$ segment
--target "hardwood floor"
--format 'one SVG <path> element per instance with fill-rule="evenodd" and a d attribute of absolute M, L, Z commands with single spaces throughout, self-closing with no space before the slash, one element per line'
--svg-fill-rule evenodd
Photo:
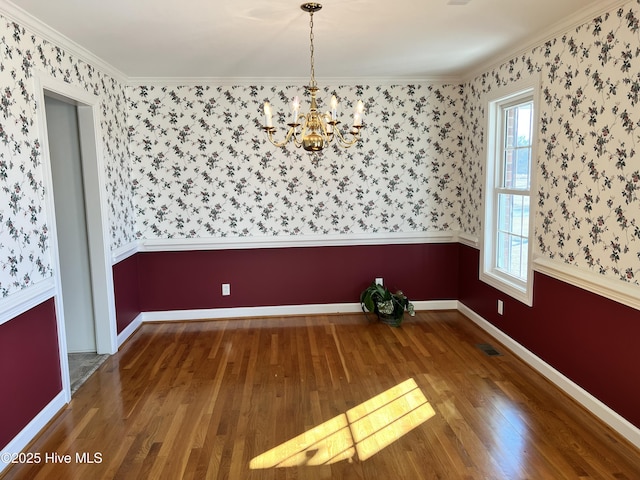
<path fill-rule="evenodd" d="M 79 389 L 70 403 L 27 450 L 42 459 L 38 465 L 13 465 L 2 479 L 183 479 L 518 479 L 640 479 L 640 453 L 519 360 L 458 312 L 419 312 L 398 328 L 370 322 L 362 315 L 347 315 L 146 324 Z M 488 343 L 500 352 L 501 356 L 489 356 L 476 346 Z M 60 463 L 70 454 L 70 464 Z"/>

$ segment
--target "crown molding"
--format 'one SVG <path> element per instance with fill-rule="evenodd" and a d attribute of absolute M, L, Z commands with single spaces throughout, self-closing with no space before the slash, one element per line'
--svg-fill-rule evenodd
<path fill-rule="evenodd" d="M 126 84 L 128 80 L 126 75 L 88 50 L 54 29 L 8 0 L 0 0 L 0 14 L 53 44 L 63 48 L 77 58 L 94 67 L 117 80 L 122 84 Z"/>
<path fill-rule="evenodd" d="M 130 86 L 145 85 L 179 86 L 202 85 L 231 86 L 290 86 L 306 84 L 308 78 L 296 77 L 267 78 L 231 77 L 130 77 L 88 50 L 54 29 L 8 0 L 0 0 L 0 14 L 31 30 L 53 44 L 61 46 L 80 59 L 106 73 L 122 83 Z M 484 62 L 469 69 L 461 71 L 458 75 L 426 77 L 328 77 L 323 79 L 318 83 L 330 86 L 431 84 L 442 85 L 457 85 L 471 81 L 478 76 L 494 69 L 508 61 L 528 52 L 547 41 L 590 21 L 594 18 L 631 2 L 633 0 L 602 0 L 595 4 L 584 8 L 535 35 L 527 38 L 514 47 L 506 49 Z"/>
<path fill-rule="evenodd" d="M 467 70 L 461 72 L 460 77 L 464 83 L 470 82 L 480 75 L 495 69 L 507 62 L 524 54 L 528 53 L 536 47 L 542 45 L 548 41 L 572 30 L 591 21 L 597 17 L 632 2 L 634 0 L 600 0 L 598 2 L 577 11 L 573 14 L 553 24 L 541 32 L 526 38 L 514 46 L 508 48 L 503 50 L 486 61 Z"/>
<path fill-rule="evenodd" d="M 147 85 L 170 86 L 198 86 L 203 85 L 226 86 L 289 86 L 306 85 L 309 81 L 308 77 L 136 77 L 127 75 L 88 50 L 8 0 L 0 0 L 0 14 L 35 33 L 51 43 L 60 46 L 78 58 L 106 73 L 122 83 L 131 86 Z M 456 85 L 462 83 L 462 77 L 456 76 L 412 77 L 324 77 L 318 82 L 320 86 L 393 85 L 425 84 Z"/>
<path fill-rule="evenodd" d="M 309 77 L 266 77 L 262 78 L 256 77 L 131 77 L 127 79 L 129 86 L 195 86 L 208 85 L 228 87 L 233 86 L 265 86 L 286 87 L 304 85 L 308 85 Z M 382 86 L 424 84 L 433 85 L 458 85 L 462 83 L 462 78 L 457 76 L 441 77 L 325 77 L 318 80 L 319 87 L 326 86 L 347 86 L 370 85 Z"/>

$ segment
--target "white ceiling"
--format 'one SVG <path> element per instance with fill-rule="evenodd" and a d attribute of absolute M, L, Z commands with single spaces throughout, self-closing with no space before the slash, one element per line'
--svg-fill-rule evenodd
<path fill-rule="evenodd" d="M 13 4 L 81 46 L 130 78 L 309 78 L 309 15 L 300 9 L 301 0 L 12 0 Z M 491 61 L 530 45 L 579 22 L 587 20 L 622 2 L 611 0 L 323 0 L 323 9 L 314 15 L 315 70 L 317 79 L 328 78 L 460 78 Z"/>

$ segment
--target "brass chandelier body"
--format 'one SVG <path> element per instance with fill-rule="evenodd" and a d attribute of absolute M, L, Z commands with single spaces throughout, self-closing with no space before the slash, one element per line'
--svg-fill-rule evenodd
<path fill-rule="evenodd" d="M 362 101 L 358 101 L 354 113 L 353 125 L 347 134 L 343 134 L 338 127 L 340 123 L 337 119 L 337 107 L 338 103 L 334 94 L 331 100 L 331 111 L 324 113 L 318 111 L 317 98 L 318 87 L 315 79 L 314 56 L 313 14 L 321 9 L 322 5 L 318 3 L 305 3 L 299 7 L 310 15 L 310 55 L 311 63 L 310 84 L 306 88 L 310 96 L 310 108 L 308 113 L 300 113 L 300 105 L 298 97 L 294 98 L 291 106 L 293 121 L 287 124 L 289 129 L 284 139 L 279 142 L 274 139 L 275 130 L 273 123 L 271 107 L 268 101 L 264 103 L 265 123 L 264 129 L 270 142 L 277 147 L 284 147 L 290 142 L 307 151 L 314 152 L 322 151 L 326 147 L 336 138 L 341 147 L 347 148 L 355 144 L 360 138 L 364 108 Z"/>

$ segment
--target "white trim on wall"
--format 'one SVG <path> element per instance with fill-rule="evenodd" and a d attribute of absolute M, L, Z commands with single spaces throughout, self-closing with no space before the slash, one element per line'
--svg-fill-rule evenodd
<path fill-rule="evenodd" d="M 129 77 L 85 48 L 54 29 L 10 1 L 0 0 L 0 11 L 5 16 L 54 44 L 60 46 L 80 59 L 96 67 L 122 83 L 133 86 L 140 85 L 161 85 L 165 86 L 190 85 L 297 85 L 304 85 L 308 78 L 296 77 L 268 78 L 222 77 Z M 616 9 L 630 1 L 628 0 L 602 0 L 575 12 L 575 14 L 552 25 L 543 31 L 522 41 L 495 55 L 483 63 L 457 75 L 430 77 L 360 77 L 326 78 L 322 82 L 327 85 L 347 85 L 374 84 L 386 85 L 393 84 L 415 84 L 422 83 L 458 85 L 474 78 L 526 52 L 550 39 L 589 21 L 598 16 Z"/>
<path fill-rule="evenodd" d="M 162 252 L 216 250 L 311 247 L 350 246 L 385 245 L 444 243 L 455 243 L 459 242 L 476 248 L 478 244 L 478 237 L 454 231 L 440 231 L 438 232 L 419 232 L 364 234 L 301 235 L 296 236 L 260 237 L 237 237 L 161 239 L 137 240 L 112 251 L 112 264 L 114 265 L 140 252 Z"/>
<path fill-rule="evenodd" d="M 608 12 L 613 12 L 623 5 L 627 4 L 631 0 L 600 0 L 586 7 L 576 11 L 574 14 L 559 21 L 551 25 L 546 29 L 515 44 L 500 52 L 481 64 L 476 65 L 467 71 L 461 73 L 463 83 L 470 81 L 479 76 L 495 69 L 501 65 L 511 60 L 529 52 L 536 47 L 542 45 L 546 42 L 558 37 L 567 32 L 569 32 L 582 25 L 591 21 L 595 18 Z"/>
<path fill-rule="evenodd" d="M 134 241 L 120 247 L 112 251 L 112 264 L 114 265 L 132 256 L 141 251 L 142 243 L 141 241 Z"/>
<path fill-rule="evenodd" d="M 142 314 L 137 315 L 123 331 L 119 333 L 117 338 L 118 350 L 129 337 L 142 325 L 144 313 L 140 313 Z"/>
<path fill-rule="evenodd" d="M 130 243 L 112 252 L 112 260 L 113 266 L 139 252 L 162 252 L 208 250 L 278 248 L 333 246 L 350 246 L 437 243 L 459 243 L 477 249 L 481 248 L 479 237 L 462 232 L 430 232 L 369 234 L 297 236 L 285 237 L 255 237 L 142 240 Z M 592 271 L 573 266 L 559 261 L 538 256 L 533 259 L 533 270 L 631 307 L 640 310 L 640 286 L 622 281 L 606 278 Z M 0 325 L 6 313 L 11 307 L 0 310 Z"/>
<path fill-rule="evenodd" d="M 300 85 L 302 90 L 308 82 L 308 77 L 282 77 L 278 78 L 226 77 L 130 77 L 127 84 L 132 87 L 141 86 L 161 86 L 165 87 L 210 85 L 223 87 L 228 86 L 252 86 L 257 85 L 266 87 L 277 86 L 287 86 Z M 439 85 L 458 85 L 462 83 L 461 77 L 457 76 L 427 77 L 402 77 L 323 77 L 322 85 L 336 86 L 377 85 L 381 86 L 418 84 Z"/>
<path fill-rule="evenodd" d="M 531 367 L 550 381 L 576 401 L 638 448 L 640 448 L 640 429 L 636 427 L 609 407 L 547 363 L 459 301 L 458 310 L 481 328 L 488 333 Z"/>
<path fill-rule="evenodd" d="M 472 247 L 478 249 L 480 248 L 480 240 L 478 236 L 469 234 L 462 232 L 458 232 L 458 242 L 464 245 Z"/>
<path fill-rule="evenodd" d="M 640 286 L 622 280 L 612 279 L 599 274 L 594 271 L 572 265 L 556 260 L 534 255 L 533 264 L 533 270 L 566 283 L 635 309 L 640 311 Z M 474 245 L 470 242 L 464 241 L 459 242 L 479 250 L 479 245 Z"/>
<path fill-rule="evenodd" d="M 32 286 L 21 291 L 4 298 L 0 302 L 0 325 L 28 311 L 55 296 L 56 292 L 56 285 L 53 277 L 50 278 L 32 285 Z"/>
<path fill-rule="evenodd" d="M 93 66 L 122 83 L 127 84 L 127 76 L 123 73 L 88 50 L 27 12 L 23 9 L 9 1 L 4 0 L 0 0 L 0 12 L 8 18 L 53 44 L 61 47 L 74 56 L 88 64 Z"/>
<path fill-rule="evenodd" d="M 599 295 L 616 302 L 620 303 L 638 310 L 640 310 L 640 286 L 623 281 L 608 278 L 593 271 L 567 264 L 559 261 L 542 257 L 534 258 L 534 270 L 538 272 L 582 289 Z"/>
<path fill-rule="evenodd" d="M 65 394 L 63 390 L 28 423 L 0 452 L 0 476 L 6 467 L 10 464 L 7 460 L 13 455 L 17 454 L 23 451 L 28 445 L 57 414 L 64 407 L 67 402 Z M 40 454 L 44 457 L 45 451 Z M 42 458 L 43 463 L 45 458 Z"/>
<path fill-rule="evenodd" d="M 442 243 L 453 243 L 457 241 L 457 233 L 449 231 L 432 232 L 379 233 L 312 235 L 283 236 L 271 237 L 264 236 L 240 237 L 198 238 L 174 239 L 153 239 L 141 241 L 139 251 L 145 252 L 162 251 L 209 250 L 279 248 L 334 246 L 356 246 L 398 244 Z"/>
<path fill-rule="evenodd" d="M 260 237 L 234 237 L 137 240 L 112 251 L 112 264 L 114 265 L 140 252 L 158 252 L 254 249 L 275 248 L 348 246 L 385 245 L 441 243 L 454 243 L 459 242 L 474 247 L 478 246 L 478 237 L 455 231 L 440 231 L 436 232 L 420 232 L 361 234 L 301 235 L 296 236 Z"/>
<path fill-rule="evenodd" d="M 316 304 L 246 307 L 216 308 L 208 309 L 143 312 L 140 316 L 140 323 L 149 322 L 201 320 L 234 319 L 279 316 L 311 315 L 357 313 L 362 313 L 362 309 L 359 303 L 336 303 L 334 304 Z M 412 302 L 417 310 L 455 310 L 458 304 L 457 300 L 438 300 L 436 301 L 418 301 Z M 134 322 L 138 321 L 137 317 Z"/>
<path fill-rule="evenodd" d="M 114 353 L 117 349 L 116 320 L 115 300 L 110 246 L 108 216 L 109 208 L 106 196 L 105 180 L 106 170 L 102 153 L 100 118 L 100 98 L 76 86 L 52 77 L 45 71 L 36 71 L 33 76 L 33 81 L 37 104 L 36 119 L 43 146 L 42 151 L 45 192 L 45 205 L 48 212 L 55 212 L 51 160 L 49 156 L 48 138 L 44 97 L 45 93 L 76 104 L 79 123 L 84 121 L 86 138 L 81 137 L 82 159 L 85 187 L 96 194 L 85 196 L 86 208 L 99 214 L 87 218 L 87 228 L 91 268 L 92 294 L 94 305 L 96 347 L 98 353 Z M 49 219 L 51 255 L 55 284 L 61 285 L 55 213 Z M 60 287 L 57 291 L 57 319 L 60 344 L 61 362 L 65 362 L 67 353 L 64 324 L 62 291 Z"/>

